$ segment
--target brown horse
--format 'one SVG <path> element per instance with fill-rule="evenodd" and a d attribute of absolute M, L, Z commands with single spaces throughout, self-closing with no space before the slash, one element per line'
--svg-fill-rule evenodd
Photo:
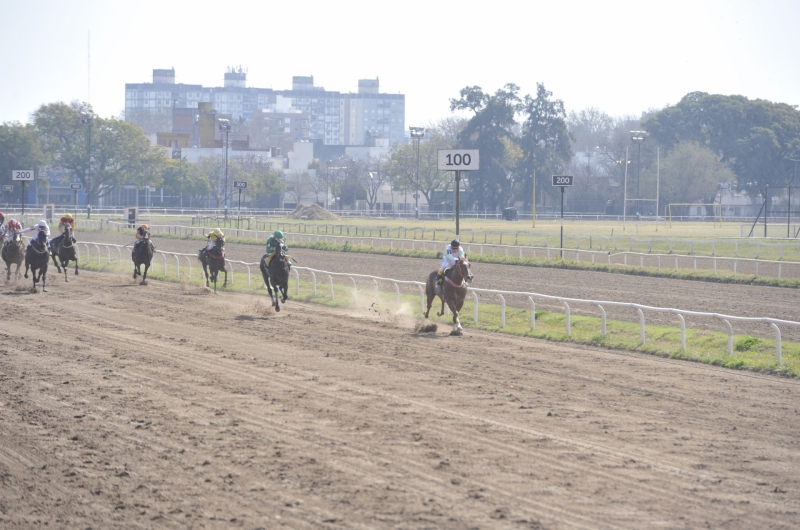
<path fill-rule="evenodd" d="M 11 280 L 11 265 L 16 263 L 15 281 L 18 281 L 21 275 L 20 268 L 24 260 L 25 254 L 25 245 L 21 238 L 20 230 L 14 229 L 12 233 L 12 239 L 2 246 L 2 258 L 5 262 L 7 267 L 7 277 L 6 284 Z"/>
<path fill-rule="evenodd" d="M 427 319 L 433 302 L 437 295 L 442 301 L 442 310 L 436 313 L 441 317 L 444 313 L 444 306 L 446 302 L 453 315 L 454 328 L 451 334 L 458 334 L 462 329 L 459 319 L 459 314 L 467 294 L 467 284 L 472 278 L 469 261 L 465 258 L 460 258 L 453 267 L 449 268 L 445 273 L 443 285 L 437 290 L 437 283 L 438 271 L 433 271 L 429 276 L 426 285 L 427 309 L 424 314 Z"/>

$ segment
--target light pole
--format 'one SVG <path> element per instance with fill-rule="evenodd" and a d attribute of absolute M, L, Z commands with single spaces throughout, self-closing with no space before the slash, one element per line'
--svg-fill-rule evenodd
<path fill-rule="evenodd" d="M 228 217 L 228 160 L 229 138 L 229 134 L 231 129 L 231 125 L 229 119 L 218 119 L 220 131 L 225 133 L 225 145 L 224 168 L 224 185 L 223 194 L 224 214 L 226 221 Z"/>
<path fill-rule="evenodd" d="M 426 130 L 422 127 L 409 127 L 410 135 L 416 146 L 415 192 L 414 194 L 415 202 L 415 217 L 419 220 L 419 205 L 418 201 L 419 197 L 419 172 L 420 150 L 420 141 L 424 136 Z"/>
<path fill-rule="evenodd" d="M 325 205 L 325 209 L 328 210 L 329 208 L 329 199 L 330 187 L 329 183 L 330 175 L 330 166 L 332 162 L 331 160 L 328 160 L 326 166 L 326 188 Z"/>
<path fill-rule="evenodd" d="M 182 209 L 182 183 L 183 179 L 182 164 L 182 153 L 180 149 L 174 149 L 172 152 L 172 159 L 179 159 L 179 180 L 180 206 Z"/>
<path fill-rule="evenodd" d="M 634 142 L 638 144 L 637 176 L 637 186 L 636 197 L 637 199 L 641 198 L 640 195 L 640 173 L 641 151 L 641 147 L 642 143 L 646 140 L 647 136 L 646 131 L 630 131 L 631 139 Z M 638 202 L 637 205 L 638 208 Z"/>
<path fill-rule="evenodd" d="M 93 120 L 91 115 L 86 115 L 81 118 L 81 125 L 87 127 L 87 159 L 86 182 L 86 190 L 85 190 L 87 209 L 87 218 L 90 218 L 91 214 L 90 198 L 91 186 L 90 178 L 91 168 L 91 139 Z"/>

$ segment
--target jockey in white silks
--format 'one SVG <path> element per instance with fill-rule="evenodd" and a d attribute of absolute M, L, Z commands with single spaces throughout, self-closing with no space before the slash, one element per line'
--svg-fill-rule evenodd
<path fill-rule="evenodd" d="M 36 240 L 39 232 L 44 232 L 46 236 L 46 244 L 49 249 L 50 230 L 46 220 L 42 219 L 37 224 L 22 230 L 21 233 L 32 231 L 35 233 L 30 238 L 29 248 L 35 239 Z"/>
<path fill-rule="evenodd" d="M 463 250 L 460 246 L 460 242 L 455 238 L 446 248 L 443 256 L 442 263 L 438 271 L 438 275 L 437 282 L 441 285 L 443 281 L 443 276 L 446 269 L 453 267 L 460 258 L 464 258 L 465 254 Z"/>

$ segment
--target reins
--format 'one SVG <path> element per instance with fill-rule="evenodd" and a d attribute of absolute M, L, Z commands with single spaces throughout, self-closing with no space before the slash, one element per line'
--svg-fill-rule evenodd
<path fill-rule="evenodd" d="M 450 279 L 450 277 L 445 277 L 448 283 L 455 288 L 466 288 L 465 279 L 468 277 L 463 275 L 460 269 L 460 265 L 464 262 L 460 259 L 453 268 L 455 274 L 457 274 L 462 280 L 457 284 Z"/>

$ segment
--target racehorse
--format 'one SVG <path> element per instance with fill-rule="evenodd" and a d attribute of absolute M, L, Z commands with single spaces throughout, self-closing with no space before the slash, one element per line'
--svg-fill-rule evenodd
<path fill-rule="evenodd" d="M 198 254 L 198 260 L 202 263 L 203 269 L 206 279 L 206 286 L 209 287 L 209 280 L 213 281 L 214 285 L 214 291 L 216 294 L 218 271 L 224 271 L 224 282 L 222 287 L 225 288 L 227 284 L 227 274 L 224 251 L 225 243 L 223 237 L 218 237 L 213 248 L 209 250 L 206 248 L 201 249 Z"/>
<path fill-rule="evenodd" d="M 265 285 L 267 286 L 271 299 L 276 312 L 280 312 L 280 302 L 285 303 L 288 296 L 289 258 L 286 254 L 285 246 L 283 242 L 278 242 L 276 247 L 275 254 L 270 262 L 268 272 L 266 265 L 267 253 L 263 256 L 260 262 L 260 267 Z"/>
<path fill-rule="evenodd" d="M 7 284 L 10 280 L 11 276 L 11 265 L 16 263 L 15 280 L 18 281 L 21 275 L 20 269 L 25 257 L 25 245 L 20 234 L 20 230 L 14 229 L 12 233 L 12 239 L 2 247 L 2 258 L 7 267 Z"/>
<path fill-rule="evenodd" d="M 154 253 L 154 248 L 150 240 L 150 235 L 149 230 L 145 230 L 143 235 L 138 244 L 132 250 L 132 259 L 134 266 L 133 278 L 134 280 L 139 276 L 143 276 L 140 285 L 147 285 L 146 279 L 148 270 L 151 264 Z M 144 265 L 144 273 L 140 272 L 141 265 Z"/>
<path fill-rule="evenodd" d="M 33 279 L 33 284 L 32 291 L 36 292 L 36 285 L 40 279 L 42 281 L 43 292 L 47 292 L 46 285 L 46 275 L 50 258 L 46 243 L 46 237 L 45 233 L 40 231 L 34 240 L 32 240 L 25 253 L 25 268 L 24 278 L 28 279 L 28 271 L 30 268 Z"/>
<path fill-rule="evenodd" d="M 444 280 L 441 288 L 437 292 L 438 271 L 433 271 L 429 276 L 426 285 L 427 309 L 424 314 L 427 319 L 434 299 L 438 296 L 442 301 L 442 310 L 436 313 L 441 317 L 444 313 L 444 306 L 446 302 L 453 315 L 454 328 L 451 334 L 456 334 L 463 330 L 458 317 L 467 294 L 467 282 L 472 280 L 469 261 L 465 258 L 459 258 L 455 265 L 447 270 L 444 275 Z"/>
<path fill-rule="evenodd" d="M 67 268 L 70 261 L 75 261 L 75 275 L 79 275 L 78 264 L 78 258 L 72 234 L 72 227 L 67 224 L 64 228 L 64 233 L 60 241 L 57 238 L 55 245 L 51 240 L 51 247 L 50 251 L 53 261 L 57 268 L 59 274 L 63 271 L 65 275 L 65 281 L 68 282 Z"/>

